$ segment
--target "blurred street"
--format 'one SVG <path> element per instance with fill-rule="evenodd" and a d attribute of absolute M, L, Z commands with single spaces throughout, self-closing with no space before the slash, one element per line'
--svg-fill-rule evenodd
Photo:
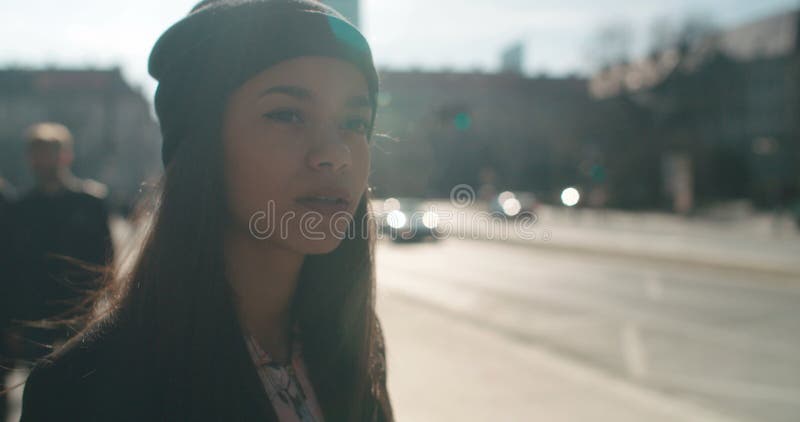
<path fill-rule="evenodd" d="M 699 236 L 715 247 L 705 255 L 740 257 L 757 257 L 771 240 L 787 252 L 796 249 L 798 235 L 786 232 L 776 238 L 752 224 L 737 223 L 750 229 L 696 232 L 688 220 L 664 220 L 664 216 L 605 215 L 606 225 L 597 224 L 598 215 L 586 212 L 578 219 L 544 209 L 537 230 L 551 230 L 550 240 L 461 240 L 454 236 L 442 240 L 401 244 L 380 240 L 377 247 L 378 308 L 387 338 L 390 391 L 399 421 L 488 421 L 492 420 L 601 421 L 738 421 L 793 422 L 800 411 L 800 278 L 779 265 L 789 261 L 773 251 L 775 271 L 767 271 L 763 262 L 749 270 L 740 264 L 719 262 L 702 265 L 703 252 L 698 249 L 695 264 L 666 253 L 658 260 L 655 247 L 669 243 L 656 233 L 673 237 L 673 250 L 699 248 L 684 236 Z M 118 250 L 129 247 L 137 232 L 124 220 L 115 217 L 111 225 Z M 638 254 L 618 249 L 625 243 L 639 246 Z M 16 401 L 10 412 L 17 414 L 20 388 L 12 393 Z M 17 370 L 11 382 L 21 382 L 25 374 Z"/>
<path fill-rule="evenodd" d="M 66 312 L 95 286 L 88 271 L 73 271 L 72 260 L 115 269 L 109 283 L 127 282 L 119 307 L 145 323 L 122 331 L 122 338 L 155 328 L 154 362 L 194 362 L 218 374 L 191 382 L 239 378 L 195 352 L 197 344 L 231 345 L 213 334 L 234 320 L 216 292 L 223 275 L 240 300 L 235 305 L 240 324 L 266 352 L 293 351 L 278 328 L 299 279 L 338 289 L 375 272 L 377 304 L 387 346 L 388 386 L 397 421 L 690 422 L 800 422 L 800 90 L 800 0 L 633 2 L 615 0 L 540 2 L 505 0 L 459 2 L 332 0 L 258 2 L 202 0 L 146 1 L 124 9 L 109 1 L 44 2 L 0 4 L 0 30 L 11 43 L 0 54 L 0 312 L 0 354 L 7 387 L 23 384 L 30 363 L 67 335 L 39 323 Z M 349 233 L 377 237 L 374 267 L 364 238 L 320 260 L 303 258 L 338 246 L 318 237 L 318 215 L 269 212 L 297 207 L 337 215 L 357 203 Z M 300 320 L 348 321 L 344 311 L 366 309 L 368 295 L 328 294 L 304 284 Z M 318 14 L 332 8 L 320 32 L 304 26 L 295 34 L 290 12 Z M 0 402 L 0 422 L 20 420 L 21 386 Z M 280 8 L 280 31 L 239 10 Z M 291 389 L 295 412 L 317 413 L 312 399 L 305 409 L 302 383 Z M 280 414 L 286 398 L 258 371 Z M 324 347 L 315 366 L 324 370 L 340 356 Z M 282 238 L 264 248 L 247 238 L 245 231 L 261 241 L 279 229 Z M 236 401 L 193 401 L 218 409 Z M 192 387 L 186 398 L 210 388 Z M 337 306 L 304 304 L 320 299 Z M 115 387 L 87 390 L 119 393 Z"/>
<path fill-rule="evenodd" d="M 800 285 L 795 277 L 639 260 L 629 258 L 489 242 L 449 239 L 438 243 L 400 244 L 384 242 L 378 248 L 379 311 L 386 326 L 389 349 L 389 382 L 400 420 L 533 420 L 566 421 L 593 420 L 633 421 L 682 420 L 795 421 L 800 411 L 800 305 Z"/>

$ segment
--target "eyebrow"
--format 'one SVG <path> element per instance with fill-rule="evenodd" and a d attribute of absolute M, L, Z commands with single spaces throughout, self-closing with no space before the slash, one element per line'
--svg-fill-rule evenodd
<path fill-rule="evenodd" d="M 352 108 L 372 108 L 370 99 L 362 95 L 358 95 L 360 96 L 356 96 L 349 98 L 346 102 L 346 106 Z"/>
<path fill-rule="evenodd" d="M 274 86 L 266 89 L 259 93 L 258 98 L 261 98 L 270 94 L 282 94 L 286 95 L 302 100 L 310 100 L 313 96 L 310 91 L 304 88 L 296 86 L 284 85 L 280 86 Z"/>
<path fill-rule="evenodd" d="M 268 88 L 260 92 L 258 96 L 259 99 L 271 94 L 282 94 L 304 101 L 309 101 L 314 97 L 310 90 L 297 86 L 289 85 L 281 85 Z M 344 104 L 349 108 L 372 108 L 370 99 L 362 95 L 358 95 L 349 98 Z"/>

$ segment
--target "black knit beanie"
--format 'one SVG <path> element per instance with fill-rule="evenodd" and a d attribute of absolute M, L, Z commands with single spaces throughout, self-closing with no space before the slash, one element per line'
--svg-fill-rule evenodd
<path fill-rule="evenodd" d="M 222 117 L 208 115 L 212 109 L 216 115 L 231 93 L 249 79 L 269 67 L 287 59 L 303 56 L 321 56 L 339 58 L 354 64 L 365 76 L 372 102 L 374 123 L 378 81 L 369 46 L 362 34 L 337 11 L 314 0 L 204 0 L 197 4 L 188 15 L 170 27 L 158 40 L 152 50 L 149 60 L 149 73 L 159 82 L 155 97 L 155 108 L 160 122 L 163 139 L 162 160 L 166 168 L 177 148 L 188 136 L 191 128 L 199 122 Z"/>

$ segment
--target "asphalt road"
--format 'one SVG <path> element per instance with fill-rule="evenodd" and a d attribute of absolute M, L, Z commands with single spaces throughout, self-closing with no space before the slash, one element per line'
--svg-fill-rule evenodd
<path fill-rule="evenodd" d="M 796 422 L 800 411 L 800 280 L 762 273 L 680 265 L 589 254 L 484 241 L 446 239 L 440 242 L 408 244 L 379 243 L 376 261 L 379 291 L 383 293 L 384 307 L 396 321 L 398 312 L 431 312 L 507 341 L 533 355 L 545 352 L 581 367 L 601 372 L 616 383 L 713 412 L 737 421 Z M 401 375 L 396 387 L 401 412 L 413 406 L 413 394 L 425 395 L 424 387 L 415 392 L 401 383 L 412 383 L 414 379 Z M 394 336 L 399 350 L 413 350 L 411 334 Z M 507 389 L 506 380 L 500 376 L 483 387 L 486 391 Z M 481 365 L 492 365 L 491 359 L 477 359 L 464 366 L 463 371 L 481 370 Z M 484 347 L 459 336 L 459 348 Z M 452 361 L 443 351 L 440 363 L 453 366 Z M 443 328 L 437 337 L 456 336 Z M 570 397 L 561 397 L 565 406 L 570 406 Z M 528 414 L 518 402 L 516 412 Z M 423 319 L 415 329 L 426 330 Z M 520 415 L 519 420 L 537 420 Z M 408 303 L 397 304 L 400 297 Z M 630 402 L 631 410 L 639 404 Z"/>
<path fill-rule="evenodd" d="M 723 421 L 797 422 L 800 407 L 800 280 L 769 274 L 680 265 L 538 247 L 489 241 L 446 239 L 440 242 L 401 245 L 380 241 L 376 257 L 379 292 L 378 308 L 385 326 L 389 356 L 389 381 L 399 421 L 483 420 L 612 421 Z M 11 392 L 16 406 L 22 391 Z M 24 380 L 24 373 L 17 372 L 13 380 Z M 19 408 L 11 408 L 13 421 Z"/>

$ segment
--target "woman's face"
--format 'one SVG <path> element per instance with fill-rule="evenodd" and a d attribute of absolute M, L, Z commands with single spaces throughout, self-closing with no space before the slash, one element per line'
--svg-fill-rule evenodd
<path fill-rule="evenodd" d="M 368 137 L 372 113 L 366 80 L 354 65 L 340 59 L 321 57 L 302 57 L 280 62 L 250 79 L 232 93 L 224 116 L 223 135 L 226 184 L 234 231 L 247 230 L 254 238 L 304 254 L 328 253 L 336 248 L 344 236 L 350 236 L 345 231 L 367 186 L 370 163 Z"/>

